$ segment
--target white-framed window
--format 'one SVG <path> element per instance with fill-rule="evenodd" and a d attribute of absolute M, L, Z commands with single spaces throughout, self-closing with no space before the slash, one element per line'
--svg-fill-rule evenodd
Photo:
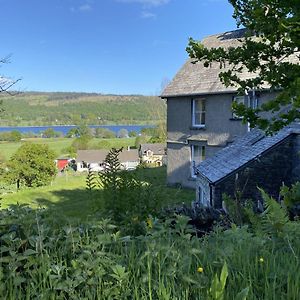
<path fill-rule="evenodd" d="M 251 95 L 246 96 L 235 96 L 233 97 L 233 101 L 237 102 L 237 104 L 243 104 L 250 108 L 255 109 L 259 108 L 258 107 L 258 97 L 257 99 L 256 95 Z M 241 117 L 237 116 L 233 111 L 232 116 L 233 118 L 237 119 L 241 119 Z"/>
<path fill-rule="evenodd" d="M 248 95 L 248 107 L 249 107 L 253 109 L 257 109 L 258 107 L 258 98 L 255 96 L 249 97 Z"/>
<path fill-rule="evenodd" d="M 191 175 L 192 177 L 196 177 L 196 171 L 195 173 L 196 167 L 197 165 L 204 160 L 205 160 L 205 146 L 195 145 L 191 145 Z"/>
<path fill-rule="evenodd" d="M 192 126 L 197 127 L 204 127 L 205 125 L 205 120 L 206 106 L 205 99 L 193 99 L 192 102 Z"/>

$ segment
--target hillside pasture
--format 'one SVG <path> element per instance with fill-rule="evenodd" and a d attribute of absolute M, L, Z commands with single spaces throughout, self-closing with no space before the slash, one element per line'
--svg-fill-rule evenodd
<path fill-rule="evenodd" d="M 4 158 L 5 160 L 9 160 L 10 158 L 17 150 L 23 143 L 29 142 L 48 145 L 50 149 L 54 151 L 57 157 L 60 157 L 68 154 L 66 149 L 71 146 L 71 145 L 75 138 L 27 138 L 19 142 L 0 142 L 0 153 Z M 107 139 L 97 138 L 93 138 L 88 145 L 89 149 L 99 149 L 103 148 L 105 149 L 109 149 L 113 147 L 118 148 L 124 147 L 125 148 L 130 147 L 134 147 L 135 142 L 135 138 L 117 138 Z"/>

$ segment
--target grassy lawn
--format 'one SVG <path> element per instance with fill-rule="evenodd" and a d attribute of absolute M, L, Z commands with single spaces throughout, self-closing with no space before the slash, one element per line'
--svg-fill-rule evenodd
<path fill-rule="evenodd" d="M 0 153 L 3 158 L 7 160 L 13 155 L 22 144 L 22 143 L 29 142 L 41 144 L 46 144 L 55 152 L 58 157 L 67 154 L 65 150 L 67 148 L 71 145 L 74 139 L 70 138 L 29 138 L 19 142 L 0 142 Z M 118 148 L 124 147 L 125 148 L 129 146 L 133 147 L 135 143 L 135 138 L 117 138 L 107 139 L 93 138 L 89 143 L 89 149 L 99 149 L 98 143 L 105 141 L 106 147 L 103 147 L 109 149 L 113 147 Z"/>
<path fill-rule="evenodd" d="M 101 210 L 101 201 L 99 197 L 101 191 L 95 191 L 91 192 L 86 189 L 85 180 L 87 175 L 76 175 L 69 173 L 56 177 L 51 186 L 27 189 L 22 190 L 11 194 L 4 195 L 1 201 L 1 208 L 6 208 L 11 205 L 22 204 L 26 204 L 34 208 L 45 207 L 58 212 L 64 216 L 75 220 L 82 221 L 92 218 L 97 210 Z M 153 191 L 159 195 L 159 201 L 165 206 L 176 203 L 189 202 L 194 200 L 194 191 L 166 187 L 166 167 L 160 167 L 162 168 L 142 169 L 135 171 L 139 179 L 153 184 Z"/>

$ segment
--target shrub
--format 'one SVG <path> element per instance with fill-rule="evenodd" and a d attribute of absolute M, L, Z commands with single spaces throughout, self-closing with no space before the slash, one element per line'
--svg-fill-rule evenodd
<path fill-rule="evenodd" d="M 55 153 L 46 145 L 29 143 L 25 143 L 18 149 L 16 153 L 12 156 L 7 165 L 8 169 L 6 176 L 6 178 L 9 182 L 16 183 L 18 188 L 20 185 L 24 185 L 28 187 L 34 187 L 41 186 L 49 184 L 57 172 L 54 160 L 55 158 Z"/>

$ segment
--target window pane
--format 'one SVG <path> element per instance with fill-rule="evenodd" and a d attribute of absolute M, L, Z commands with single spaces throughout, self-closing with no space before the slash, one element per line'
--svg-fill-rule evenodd
<path fill-rule="evenodd" d="M 201 125 L 205 125 L 205 112 L 202 112 L 201 115 L 201 119 L 200 123 Z"/>
<path fill-rule="evenodd" d="M 194 101 L 193 108 L 193 120 L 194 124 L 192 125 L 205 125 L 205 99 L 196 99 L 192 101 Z"/>
<path fill-rule="evenodd" d="M 200 100 L 200 99 L 196 100 L 195 101 L 195 110 L 196 112 L 200 112 L 205 111 L 205 100 L 203 99 Z"/>
<path fill-rule="evenodd" d="M 196 164 L 202 162 L 205 158 L 205 146 L 201 146 L 193 145 L 193 154 L 192 161 L 195 161 Z"/>
<path fill-rule="evenodd" d="M 201 113 L 195 113 L 195 124 L 200 125 L 198 124 L 202 124 L 201 121 Z"/>

